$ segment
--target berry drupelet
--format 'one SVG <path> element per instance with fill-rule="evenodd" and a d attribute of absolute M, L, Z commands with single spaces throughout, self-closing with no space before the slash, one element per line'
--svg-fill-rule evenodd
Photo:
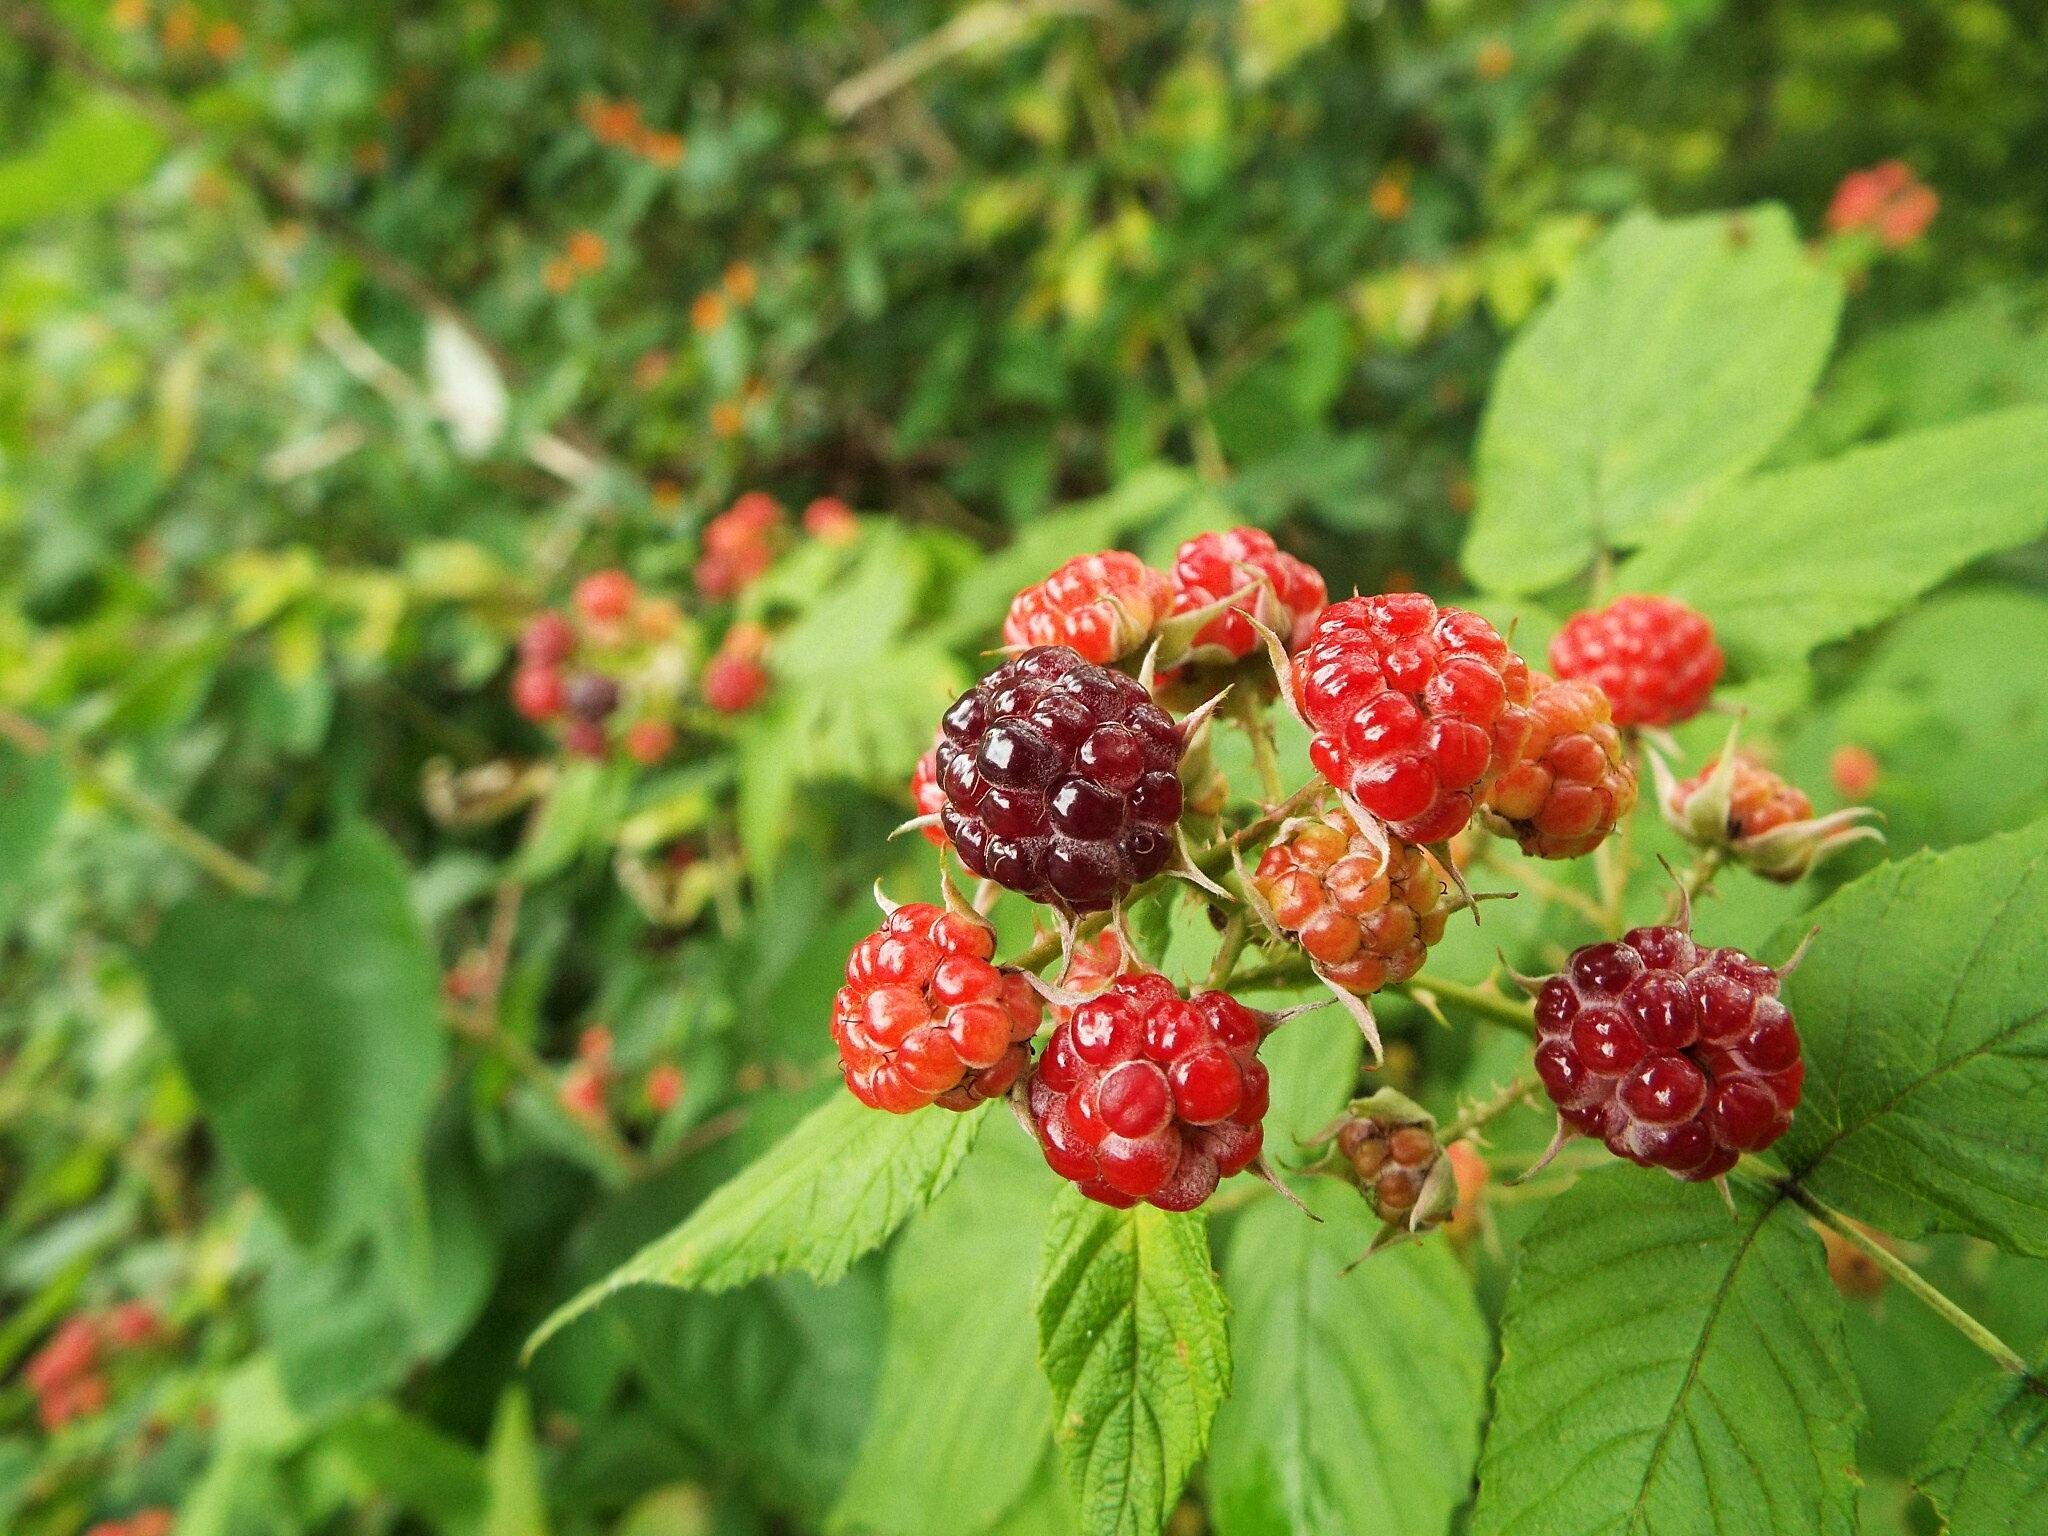
<path fill-rule="evenodd" d="M 1530 675 L 1527 667 L 1486 619 L 1467 611 L 1437 605 L 1424 594 L 1410 592 L 1348 599 L 1325 609 L 1292 666 L 1295 704 L 1314 732 L 1311 760 L 1330 782 L 1407 841 L 1431 844 L 1461 831 L 1493 777 L 1517 760 L 1529 730 Z"/>
<path fill-rule="evenodd" d="M 1776 997 L 1782 974 L 1733 948 L 1701 948 L 1679 925 L 1633 929 L 1619 941 L 1585 945 L 1538 991 L 1536 1069 L 1565 1126 L 1603 1140 L 1615 1154 L 1695 1182 L 1720 1176 L 1745 1152 L 1761 1151 L 1783 1134 L 1800 1099 L 1804 1072 L 1801 1045 L 1790 1011 Z"/>
<path fill-rule="evenodd" d="M 961 696 L 945 714 L 937 754 L 938 781 L 944 796 L 941 825 L 970 871 L 1029 897 L 1076 912 L 1106 908 L 1131 887 L 1163 871 L 1172 859 L 1184 794 L 1176 770 L 1183 748 L 1182 731 L 1133 678 L 1093 665 L 1065 646 L 1025 651 Z"/>
<path fill-rule="evenodd" d="M 924 902 L 897 906 L 878 930 L 856 945 L 846 962 L 846 983 L 835 997 L 833 1031 L 848 1089 L 869 1106 L 901 1114 L 933 1103 L 962 1111 L 1007 1091 L 1028 1064 L 1028 1043 L 1043 1016 L 1041 1000 L 1021 973 L 993 964 L 994 932 L 978 919 Z"/>
<path fill-rule="evenodd" d="M 1222 992 L 1203 992 L 1184 999 L 1165 977 L 1150 972 L 1124 975 L 1057 1026 L 1028 1084 L 1028 1108 L 1048 1164 L 1090 1198 L 1117 1207 L 1146 1201 L 1164 1210 L 1189 1210 L 1205 1202 L 1220 1180 L 1251 1165 L 1261 1151 L 1270 1083 L 1256 1055 L 1267 1026 L 1264 1018 Z"/>

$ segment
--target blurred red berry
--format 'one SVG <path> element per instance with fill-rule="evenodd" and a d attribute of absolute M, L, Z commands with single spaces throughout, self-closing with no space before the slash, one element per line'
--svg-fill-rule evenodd
<path fill-rule="evenodd" d="M 1841 794 L 1852 799 L 1860 799 L 1875 788 L 1881 773 L 1881 762 L 1869 748 L 1855 744 L 1844 744 L 1831 753 L 1830 772 L 1833 783 Z"/>
<path fill-rule="evenodd" d="M 574 628 L 567 616 L 557 611 L 549 610 L 539 614 L 529 621 L 520 635 L 518 649 L 522 660 L 532 666 L 550 668 L 558 666 L 572 654 L 577 643 Z"/>
<path fill-rule="evenodd" d="M 706 666 L 702 679 L 704 699 L 714 710 L 729 714 L 746 712 L 759 702 L 769 687 L 771 677 L 759 662 L 743 654 L 736 654 L 722 649 Z"/>
<path fill-rule="evenodd" d="M 601 722 L 587 719 L 571 719 L 563 726 L 563 741 L 567 750 L 575 755 L 591 759 L 602 759 L 609 755 L 609 740 L 605 727 Z"/>
<path fill-rule="evenodd" d="M 575 606 L 590 622 L 604 624 L 621 623 L 629 614 L 637 594 L 637 586 L 632 577 L 621 569 L 609 568 L 589 574 L 577 584 L 574 594 Z"/>
<path fill-rule="evenodd" d="M 859 529 L 857 518 L 847 503 L 838 497 L 824 496 L 815 499 L 807 505 L 802 516 L 803 528 L 812 536 L 831 544 L 845 544 L 857 537 Z"/>
<path fill-rule="evenodd" d="M 41 1349 L 29 1358 L 23 1370 L 23 1380 L 34 1392 L 45 1393 L 94 1368 L 99 1363 L 102 1340 L 100 1324 L 90 1313 L 76 1313 L 64 1320 Z"/>
<path fill-rule="evenodd" d="M 606 1095 L 607 1085 L 605 1073 L 588 1062 L 577 1062 L 563 1074 L 559 1089 L 560 1103 L 572 1114 L 589 1122 L 603 1122 L 607 1113 Z"/>
<path fill-rule="evenodd" d="M 650 1069 L 645 1082 L 644 1091 L 649 1107 L 657 1114 L 666 1114 L 680 1099 L 684 1086 L 684 1073 L 674 1063 L 662 1062 Z"/>
<path fill-rule="evenodd" d="M 528 719 L 538 722 L 549 720 L 560 714 L 565 705 L 565 687 L 562 673 L 551 666 L 530 663 L 522 666 L 514 673 L 511 692 L 515 708 Z"/>
<path fill-rule="evenodd" d="M 722 598 L 733 596 L 757 579 L 772 564 L 778 549 L 783 520 L 783 509 L 773 497 L 762 491 L 750 491 L 737 498 L 730 507 L 707 523 L 702 536 L 702 554 L 695 571 L 696 584 L 707 597 Z"/>
<path fill-rule="evenodd" d="M 140 1300 L 131 1300 L 116 1307 L 107 1315 L 106 1328 L 108 1338 L 122 1348 L 137 1348 L 156 1342 L 162 1338 L 164 1329 L 161 1317 L 150 1303 Z"/>
<path fill-rule="evenodd" d="M 1939 195 L 1919 178 L 1903 160 L 1892 159 L 1846 174 L 1837 187 L 1825 216 L 1829 232 L 1839 234 L 1860 230 L 1871 231 L 1887 247 L 1898 249 L 1919 239 L 1939 210 Z"/>
<path fill-rule="evenodd" d="M 587 1027 L 579 1034 L 576 1051 L 578 1059 L 600 1069 L 607 1067 L 611 1059 L 614 1043 L 613 1031 L 601 1024 L 594 1024 Z"/>
<path fill-rule="evenodd" d="M 643 719 L 634 723 L 625 733 L 624 746 L 629 757 L 643 765 L 652 765 L 665 759 L 674 748 L 676 737 L 675 728 L 668 721 L 660 719 Z"/>

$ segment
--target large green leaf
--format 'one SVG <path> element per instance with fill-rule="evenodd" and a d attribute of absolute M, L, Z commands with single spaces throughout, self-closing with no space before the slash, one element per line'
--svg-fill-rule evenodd
<path fill-rule="evenodd" d="M 1814 1193 L 1901 1237 L 1941 1229 L 1972 1233 L 2025 1253 L 2048 1256 L 2048 946 L 2048 820 L 2015 833 L 1881 867 L 1842 890 L 1811 915 L 1819 935 L 1785 990 L 1805 1042 L 1808 1066 L 1802 1105 L 1778 1151 Z M 1787 931 L 1773 952 L 1782 953 L 1796 937 Z"/>
<path fill-rule="evenodd" d="M 1205 1219 L 1197 1213 L 1168 1214 L 1145 1205 L 1117 1211 L 1063 1189 L 1049 1221 L 1037 1306 L 1041 1365 L 1052 1388 L 1056 1431 L 1083 1529 L 1093 1536 L 1156 1536 L 1207 1443 L 1211 1422 L 1230 1384 L 1230 1359 L 1224 1299 L 1210 1266 Z"/>
<path fill-rule="evenodd" d="M 1901 436 L 1827 461 L 1758 476 L 1719 495 L 1684 524 L 1650 541 L 1616 576 L 1621 589 L 1666 592 L 1682 597 L 1710 616 L 1733 662 L 1751 672 L 1797 663 L 1817 645 L 1848 636 L 1889 616 L 1971 560 L 2033 539 L 2048 529 L 2048 406 L 2023 406 Z"/>
<path fill-rule="evenodd" d="M 1505 592 L 1537 592 L 1577 575 L 1603 549 L 1626 548 L 1698 507 L 1708 494 L 1758 463 L 1802 411 L 1831 345 L 1841 300 L 1839 281 L 1803 253 L 1793 223 L 1781 208 L 1765 208 L 1668 223 L 1640 212 L 1625 219 L 1585 256 L 1540 315 L 1513 343 L 1497 375 L 1477 449 L 1478 506 L 1464 552 L 1464 567 L 1482 588 Z"/>
<path fill-rule="evenodd" d="M 1345 1272 L 1367 1249 L 1379 1225 L 1357 1192 L 1334 1180 L 1315 1179 L 1303 1191 L 1321 1225 L 1277 1200 L 1264 1200 L 1244 1216 L 1232 1237 L 1223 1279 L 1232 1307 L 1233 1393 L 1216 1418 L 1208 1476 L 1212 1520 L 1220 1536 L 1290 1536 L 1297 1532 L 1391 1532 L 1420 1536 L 1447 1530 L 1453 1513 L 1467 1499 L 1485 1411 L 1492 1344 L 1463 1272 L 1442 1241 L 1398 1245 Z"/>
<path fill-rule="evenodd" d="M 1856 1435 L 1862 1412 L 1844 1348 L 1840 1296 L 1828 1282 L 1820 1243 L 1793 1204 L 1739 1185 L 1734 1216 L 1711 1187 L 1679 1185 L 1657 1172 L 1615 1167 L 1590 1176 L 1555 1200 L 1525 1244 L 1505 1317 L 1494 1419 L 1485 1451 L 1472 1536 L 1579 1536 L 1592 1533 L 1845 1536 L 1854 1530 Z"/>
<path fill-rule="evenodd" d="M 161 131 L 137 109 L 108 95 L 83 99 L 54 122 L 34 148 L 0 163 L 0 228 L 14 228 L 53 216 L 92 208 L 128 190 L 148 175 L 166 146 Z"/>
<path fill-rule="evenodd" d="M 885 1242 L 906 1219 L 929 1203 L 956 1173 L 982 1125 L 987 1105 L 961 1115 L 934 1109 L 901 1116 L 874 1111 L 844 1092 L 837 1092 L 750 1167 L 711 1195 L 683 1223 L 555 1311 L 526 1345 L 529 1355 L 560 1329 L 624 1287 L 649 1284 L 717 1291 L 783 1271 L 800 1271 L 825 1284 L 839 1278 L 854 1260 Z"/>
<path fill-rule="evenodd" d="M 1021 1324 L 1028 1316 L 1046 1215 L 1056 1182 L 1021 1134 L 992 1135 L 947 1191 L 907 1229 L 889 1261 L 887 1340 L 877 1398 L 862 1448 L 831 1522 L 833 1529 L 893 1536 L 969 1536 L 992 1528 L 1028 1496 L 1036 1470 L 1051 1452 L 1052 1402 L 1036 1365 L 1033 1334 Z"/>
<path fill-rule="evenodd" d="M 358 824 L 340 831 L 316 856 L 301 893 L 290 902 L 200 896 L 168 911 L 142 961 L 156 1012 L 226 1154 L 269 1201 L 295 1239 L 305 1244 L 381 1213 L 418 1152 L 446 1055 L 436 961 L 413 910 L 404 865 L 381 833 Z"/>
<path fill-rule="evenodd" d="M 2033 1379 L 2006 1374 L 1984 1381 L 1961 1397 L 1935 1434 L 1913 1478 L 1941 1512 L 1950 1536 L 2048 1536 L 2048 1371 L 2038 1371 Z"/>

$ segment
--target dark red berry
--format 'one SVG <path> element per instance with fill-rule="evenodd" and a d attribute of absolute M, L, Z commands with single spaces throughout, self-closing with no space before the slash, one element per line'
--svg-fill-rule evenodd
<path fill-rule="evenodd" d="M 600 722 L 607 718 L 617 709 L 621 695 L 618 683 L 608 675 L 596 672 L 578 672 L 568 678 L 563 691 L 563 703 L 568 712 L 580 720 Z"/>
<path fill-rule="evenodd" d="M 1328 780 L 1409 842 L 1433 843 L 1461 831 L 1493 778 L 1517 760 L 1530 730 L 1531 681 L 1527 667 L 1484 618 L 1411 592 L 1348 599 L 1325 608 L 1293 666 L 1293 690 L 1297 705 L 1315 732 L 1311 760 Z"/>
<path fill-rule="evenodd" d="M 1628 594 L 1598 609 L 1576 613 L 1555 636 L 1548 651 L 1552 668 L 1559 678 L 1597 683 L 1611 702 L 1613 719 L 1617 725 L 1672 725 L 1694 717 L 1704 706 L 1722 672 L 1723 658 L 1709 620 L 1683 603 L 1667 597 Z"/>
<path fill-rule="evenodd" d="M 1604 1140 L 1614 1153 L 1692 1181 L 1717 1177 L 1733 1166 L 1742 1152 L 1766 1148 L 1784 1132 L 1800 1099 L 1803 1077 L 1800 1043 L 1790 1012 L 1777 997 L 1779 973 L 1735 949 L 1701 949 L 1681 927 L 1634 929 L 1620 941 L 1586 946 L 1573 955 L 1564 972 L 1544 982 L 1536 1003 L 1538 1075 L 1568 1125 Z"/>
<path fill-rule="evenodd" d="M 1157 972 L 1124 974 L 1059 1022 L 1028 1084 L 1027 1101 L 1048 1164 L 1092 1199 L 1123 1207 L 1143 1200 L 1167 1210 L 1188 1210 L 1208 1199 L 1220 1180 L 1247 1167 L 1261 1151 L 1270 1083 L 1257 1055 L 1266 1027 L 1263 1018 L 1220 991 L 1185 998 Z"/>
<path fill-rule="evenodd" d="M 1039 997 L 1019 972 L 993 964 L 994 931 L 981 920 L 923 902 L 896 907 L 877 931 L 857 943 L 846 964 L 846 982 L 835 999 L 832 1029 L 848 1089 L 870 1106 L 901 1114 L 934 1103 L 959 1111 L 1008 1091 L 1028 1062 L 1028 1044 L 1043 1014 Z"/>
<path fill-rule="evenodd" d="M 1247 616 L 1257 618 L 1291 650 L 1304 643 L 1328 596 L 1324 579 L 1312 566 L 1279 549 L 1270 534 L 1259 528 L 1243 527 L 1203 534 L 1179 546 L 1174 565 L 1175 613 L 1189 612 L 1212 605 L 1255 583 L 1256 593 L 1208 621 L 1194 636 L 1194 646 L 1232 660 L 1249 655 L 1259 646 L 1258 637 Z"/>
<path fill-rule="evenodd" d="M 1176 772 L 1183 744 L 1178 727 L 1133 678 L 1086 662 L 1069 647 L 1044 647 L 1026 652 L 993 672 L 946 711 L 936 758 L 943 828 L 972 872 L 1037 900 L 1081 911 L 1105 908 L 1128 889 L 1162 871 L 1172 857 L 1183 795 Z"/>

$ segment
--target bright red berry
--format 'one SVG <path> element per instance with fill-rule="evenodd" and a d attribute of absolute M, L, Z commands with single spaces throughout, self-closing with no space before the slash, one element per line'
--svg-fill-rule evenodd
<path fill-rule="evenodd" d="M 771 678 L 761 663 L 748 656 L 721 649 L 707 664 L 702 677 L 702 690 L 707 703 L 720 713 L 742 713 L 752 708 L 766 694 Z"/>
<path fill-rule="evenodd" d="M 919 817 L 937 815 L 943 807 L 945 798 L 938 781 L 938 747 L 936 743 L 918 758 L 909 786 L 910 794 Z M 932 824 L 921 828 L 924 837 L 935 846 L 945 847 L 948 839 L 942 825 Z"/>
<path fill-rule="evenodd" d="M 1553 639 L 1548 653 L 1553 670 L 1560 679 L 1593 681 L 1608 695 L 1615 724 L 1669 726 L 1690 719 L 1702 710 L 1722 672 L 1723 657 L 1709 620 L 1683 603 L 1667 597 L 1628 594 L 1600 608 L 1574 614 Z"/>
<path fill-rule="evenodd" d="M 1323 610 L 1306 645 L 1294 658 L 1293 689 L 1297 705 L 1315 732 L 1310 758 L 1327 779 L 1406 841 L 1431 844 L 1460 832 L 1492 778 L 1518 758 L 1529 729 L 1530 676 L 1526 665 L 1484 617 L 1453 607 L 1440 608 L 1424 594 L 1408 592 L 1347 599 Z"/>
<path fill-rule="evenodd" d="M 1269 1090 L 1266 1068 L 1256 1059 L 1267 1022 L 1223 992 L 1203 992 L 1185 1000 L 1165 977 L 1151 972 L 1123 975 L 1057 1025 L 1028 1085 L 1028 1105 L 1048 1164 L 1090 1198 L 1117 1207 L 1144 1201 L 1166 1210 L 1190 1210 L 1207 1199 L 1222 1178 L 1243 1170 L 1260 1155 Z"/>
<path fill-rule="evenodd" d="M 1204 533 L 1179 546 L 1174 565 L 1175 612 L 1188 612 L 1213 604 L 1254 583 L 1259 583 L 1256 594 L 1205 623 L 1193 638 L 1196 649 L 1215 649 L 1231 660 L 1250 655 L 1260 642 L 1246 615 L 1259 619 L 1292 650 L 1304 643 L 1328 596 L 1324 579 L 1312 566 L 1279 549 L 1270 535 L 1259 528 L 1241 527 L 1226 531 Z"/>
<path fill-rule="evenodd" d="M 1124 551 L 1109 551 L 1070 558 L 1040 584 L 1025 589 L 1014 598 L 1004 625 L 1004 642 L 1013 647 L 1066 646 L 1092 663 L 1103 664 L 1137 650 L 1174 605 L 1173 579 Z"/>
<path fill-rule="evenodd" d="M 529 663 L 519 667 L 513 676 L 511 692 L 515 708 L 525 717 L 536 722 L 550 720 L 562 712 L 566 700 L 562 674 L 550 665 Z"/>
<path fill-rule="evenodd" d="M 1741 1153 L 1763 1150 L 1784 1132 L 1800 1099 L 1804 1071 L 1800 1041 L 1790 1012 L 1777 998 L 1780 974 L 1736 949 L 1701 949 L 1680 926 L 1633 929 L 1619 941 L 1587 945 L 1574 953 L 1564 971 L 1544 982 L 1536 1000 L 1537 1072 L 1567 1126 L 1602 1139 L 1615 1154 L 1691 1181 L 1715 1178 L 1733 1166 Z"/>
<path fill-rule="evenodd" d="M 665 759 L 674 748 L 676 737 L 675 727 L 665 719 L 647 718 L 634 722 L 627 730 L 624 737 L 624 746 L 628 756 L 638 763 L 651 766 Z"/>
<path fill-rule="evenodd" d="M 1554 681 L 1535 673 L 1531 733 L 1520 758 L 1494 781 L 1486 796 L 1488 824 L 1515 839 L 1525 853 L 1549 859 L 1573 858 L 1593 851 L 1636 806 L 1637 778 L 1612 718 L 1607 697 L 1597 684 L 1581 681 Z"/>
<path fill-rule="evenodd" d="M 942 825 L 970 871 L 1037 900 L 1080 911 L 1105 908 L 1131 887 L 1161 872 L 1172 857 L 1183 798 L 1177 768 L 1183 745 L 1179 728 L 1133 678 L 1086 662 L 1069 647 L 1027 650 L 958 698 L 943 718 L 937 765 L 943 795 Z"/>
<path fill-rule="evenodd" d="M 849 1090 L 869 1106 L 902 1114 L 932 1103 L 963 1111 L 1008 1091 L 1028 1064 L 1028 1043 L 1043 1016 L 1041 1000 L 1020 972 L 993 964 L 994 932 L 984 921 L 924 902 L 897 906 L 877 931 L 857 943 L 846 964 L 846 982 L 835 998 L 832 1030 Z"/>
<path fill-rule="evenodd" d="M 521 659 L 532 667 L 556 668 L 573 654 L 577 642 L 574 627 L 564 614 L 551 610 L 539 614 L 529 621 L 521 633 L 518 646 Z"/>
<path fill-rule="evenodd" d="M 637 585 L 631 576 L 621 569 L 609 568 L 587 575 L 577 585 L 574 592 L 574 601 L 578 610 L 590 622 L 600 624 L 618 624 L 629 615 L 637 594 Z"/>
<path fill-rule="evenodd" d="M 1410 978 L 1420 969 L 1429 947 L 1442 939 L 1448 916 L 1444 887 L 1434 863 L 1422 849 L 1398 840 L 1376 842 L 1363 836 L 1345 811 L 1296 825 L 1266 849 L 1252 879 L 1280 928 L 1302 946 L 1332 983 L 1362 997 Z"/>

